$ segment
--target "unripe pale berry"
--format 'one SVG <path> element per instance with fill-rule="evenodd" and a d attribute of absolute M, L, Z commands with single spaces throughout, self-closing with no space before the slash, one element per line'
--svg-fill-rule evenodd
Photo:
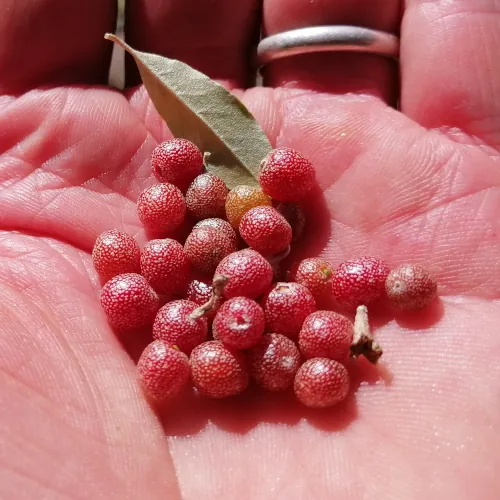
<path fill-rule="evenodd" d="M 389 273 L 389 269 L 386 263 L 378 258 L 370 257 L 362 257 L 343 262 L 338 266 L 333 275 L 332 288 L 332 292 L 335 299 L 341 304 L 349 307 L 353 307 L 366 304 L 381 297 L 385 294 L 385 285 L 386 279 Z"/>
<path fill-rule="evenodd" d="M 149 282 L 156 292 L 169 296 L 174 295 L 182 295 L 185 291 L 189 281 L 190 266 L 182 245 L 173 239 L 166 238 L 164 239 L 157 239 L 149 241 L 143 248 L 141 252 L 141 273 Z"/>
<path fill-rule="evenodd" d="M 184 353 L 161 340 L 155 340 L 146 347 L 139 359 L 137 366 L 137 374 L 138 380 L 145 394 L 150 398 L 154 400 L 161 401 L 176 396 L 188 382 L 190 378 L 190 371 L 189 358 Z"/>
<path fill-rule="evenodd" d="M 92 253 L 92 259 L 94 267 L 100 278 L 106 281 L 119 274 L 130 273 L 139 273 L 140 269 L 140 250 L 138 245 L 134 238 L 116 229 L 102 232 L 98 237 L 94 245 Z"/>
<path fill-rule="evenodd" d="M 293 385 L 295 375 L 300 366 L 301 361 L 301 357 L 298 349 L 294 342 L 287 337 L 275 333 L 264 335 L 258 344 L 248 351 L 248 357 L 250 372 L 251 376 L 259 386 L 267 390 L 274 391 L 280 391 L 285 390 Z"/>
<path fill-rule="evenodd" d="M 147 231 L 154 232 L 170 232 L 178 228 L 183 221 L 186 213 L 186 203 L 181 191 L 177 187 L 172 184 L 166 183 L 156 184 L 142 192 L 138 198 L 137 209 L 139 218 Z"/>
<path fill-rule="evenodd" d="M 275 255 L 284 251 L 289 247 L 292 236 L 292 231 L 291 227 L 282 215 L 275 209 L 269 206 L 260 206 L 250 210 L 242 217 L 239 228 L 240 234 L 245 241 L 250 247 L 264 255 L 270 256 Z"/>
<path fill-rule="evenodd" d="M 241 393 L 247 388 L 249 380 L 248 370 L 245 357 L 241 352 L 231 349 L 218 341 L 209 341 L 200 345 L 193 350 L 190 357 L 190 361 L 193 384 L 200 393 L 206 396 L 214 398 L 222 398 L 232 396 Z"/>
<path fill-rule="evenodd" d="M 214 322 L 214 326 L 218 340 L 222 341 L 225 345 L 240 350 L 249 348 L 255 345 L 260 339 L 264 333 L 265 321 L 264 313 L 261 307 L 254 300 L 244 297 L 235 297 L 226 301 L 221 307 L 215 317 Z"/>
<path fill-rule="evenodd" d="M 259 177 L 259 181 L 263 191 L 273 199 L 281 201 L 297 201 L 303 198 L 311 189 L 314 185 L 315 181 L 315 172 L 311 162 L 307 159 L 299 152 L 290 148 L 279 148 L 270 152 L 263 161 Z"/>
<path fill-rule="evenodd" d="M 208 218 L 198 222 L 194 225 L 193 230 L 203 227 L 211 227 L 221 232 L 229 238 L 232 243 L 236 246 L 238 245 L 238 238 L 236 233 L 232 226 L 226 220 L 218 218 Z"/>
<path fill-rule="evenodd" d="M 258 206 L 272 206 L 272 200 L 258 187 L 244 185 L 240 185 L 233 188 L 229 193 L 226 200 L 225 209 L 227 219 L 234 228 L 238 228 L 242 218 L 249 210 Z"/>
<path fill-rule="evenodd" d="M 220 217 L 224 215 L 224 210 L 228 190 L 223 180 L 212 174 L 206 173 L 196 177 L 188 189 L 186 195 L 186 202 L 188 211 L 193 218 L 200 219 Z"/>
<path fill-rule="evenodd" d="M 297 283 L 289 283 L 279 282 L 270 290 L 262 300 L 262 304 L 266 319 L 266 327 L 267 331 L 284 335 L 291 338 L 296 338 L 306 317 L 316 310 L 316 304 L 314 298 L 307 288 Z"/>
<path fill-rule="evenodd" d="M 330 263 L 318 258 L 309 258 L 300 262 L 294 274 L 294 281 L 303 285 L 312 293 L 317 303 L 321 303 L 325 302 L 331 297 L 332 291 L 333 276 L 334 270 Z"/>
<path fill-rule="evenodd" d="M 306 223 L 306 218 L 304 212 L 300 206 L 294 203 L 288 202 L 281 202 L 276 205 L 276 208 L 281 215 L 285 218 L 290 225 L 292 229 L 292 243 L 295 243 L 300 240 L 304 232 L 305 227 Z"/>
<path fill-rule="evenodd" d="M 207 303 L 211 299 L 213 291 L 213 287 L 210 285 L 198 280 L 193 280 L 188 286 L 186 295 L 186 299 L 195 303 L 201 306 Z M 205 317 L 209 320 L 213 318 L 220 307 L 222 303 L 222 298 L 218 297 L 210 311 L 206 312 Z"/>
<path fill-rule="evenodd" d="M 223 295 L 227 298 L 242 296 L 254 299 L 258 297 L 268 289 L 272 282 L 273 276 L 273 271 L 271 266 L 267 260 L 262 257 L 258 252 L 250 249 L 245 249 L 231 254 L 224 258 L 218 266 L 215 272 L 215 276 L 222 275 L 229 279 L 223 290 Z"/>
<path fill-rule="evenodd" d="M 437 293 L 437 283 L 434 277 L 425 269 L 420 266 L 411 264 L 403 264 L 392 270 L 390 272 L 386 280 L 386 292 L 389 299 L 396 307 L 402 310 L 415 310 L 422 309 L 429 305 L 435 297 Z"/>
<path fill-rule="evenodd" d="M 122 330 L 130 330 L 148 326 L 152 324 L 159 307 L 159 297 L 143 276 L 133 273 L 126 273 L 114 277 L 105 284 L 102 290 L 100 299 L 101 305 L 108 318 L 111 325 Z"/>
<path fill-rule="evenodd" d="M 198 306 L 196 303 L 186 300 L 177 300 L 166 304 L 159 310 L 153 325 L 153 338 L 162 340 L 171 345 L 175 345 L 182 351 L 189 355 L 192 349 L 206 340 L 208 332 L 208 326 L 206 317 L 194 319 L 190 316 Z"/>
<path fill-rule="evenodd" d="M 237 245 L 222 232 L 212 227 L 198 227 L 193 230 L 186 240 L 184 247 L 185 254 L 192 265 L 199 270 L 206 273 L 213 273 L 223 258 L 237 250 Z"/>
<path fill-rule="evenodd" d="M 200 151 L 195 144 L 185 139 L 180 138 L 176 138 L 164 142 L 158 145 L 153 151 L 151 158 L 151 165 L 153 173 L 160 182 L 173 184 L 182 191 L 186 190 L 195 177 L 201 174 L 203 170 L 203 157 Z"/>
<path fill-rule="evenodd" d="M 300 402 L 306 406 L 316 408 L 332 407 L 344 400 L 347 396 L 349 391 L 349 376 L 347 370 L 343 365 L 336 361 L 325 358 L 314 358 L 304 362 L 297 372 L 294 382 L 294 391 L 297 398 Z"/>
<path fill-rule="evenodd" d="M 330 311 L 316 311 L 308 316 L 304 321 L 298 339 L 298 346 L 303 357 L 307 359 L 321 357 L 332 359 L 338 361 L 343 361 L 348 356 L 353 339 L 353 325 L 351 321 L 343 315 Z"/>

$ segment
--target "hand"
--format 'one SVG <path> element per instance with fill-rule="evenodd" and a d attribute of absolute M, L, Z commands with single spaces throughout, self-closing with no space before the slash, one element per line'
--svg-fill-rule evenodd
<path fill-rule="evenodd" d="M 374 317 L 391 381 L 385 381 L 365 365 L 360 366 L 356 395 L 335 411 L 309 412 L 285 398 L 247 395 L 228 402 L 190 401 L 155 417 L 136 386 L 133 361 L 107 324 L 98 302 L 99 287 L 89 257 L 98 233 L 115 226 L 145 241 L 133 203 L 151 178 L 148 157 L 156 144 L 169 136 L 141 87 L 121 93 L 105 86 L 111 46 L 102 36 L 115 28 L 114 1 L 5 0 L 0 7 L 0 282 L 0 433 L 0 498 L 21 500 L 74 498 L 79 499 L 274 499 L 494 499 L 499 488 L 500 364 L 499 360 L 500 140 L 500 63 L 495 51 L 500 25 L 500 8 L 495 0 L 443 1 L 408 0 L 401 30 L 401 114 L 387 105 L 397 99 L 395 64 L 384 59 L 354 54 L 305 56 L 281 61 L 266 69 L 266 88 L 247 89 L 241 96 L 276 145 L 298 148 L 315 163 L 329 217 L 315 230 L 320 237 L 303 250 L 310 255 L 321 253 L 335 265 L 345 258 L 369 254 L 384 258 L 392 265 L 408 261 L 423 264 L 436 274 L 442 301 L 413 321 Z M 181 59 L 234 88 L 248 83 L 247 53 L 259 30 L 259 2 L 252 0 L 206 2 L 191 0 L 128 0 L 130 11 L 128 41 L 133 47 Z M 398 30 L 400 9 L 397 0 L 265 0 L 263 13 L 266 32 L 272 33 L 299 26 L 337 23 L 366 25 L 389 31 Z"/>

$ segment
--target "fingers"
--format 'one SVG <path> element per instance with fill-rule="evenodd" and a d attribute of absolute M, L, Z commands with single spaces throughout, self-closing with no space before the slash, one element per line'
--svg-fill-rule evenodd
<path fill-rule="evenodd" d="M 107 75 L 112 46 L 102 38 L 105 32 L 114 30 L 116 19 L 116 0 L 86 0 L 82 2 L 69 2 L 65 0 L 40 0 L 36 2 L 28 0 L 5 0 L 0 3 L 0 93 L 17 93 L 36 86 L 66 83 L 106 83 Z"/>
<path fill-rule="evenodd" d="M 323 53 L 296 56 L 273 62 L 264 68 L 263 74 L 266 85 L 304 88 L 337 93 L 356 92 L 377 95 L 388 101 L 393 101 L 397 94 L 397 67 L 394 62 L 380 56 L 354 53 Z M 333 24 L 348 24 L 368 27 L 396 33 L 399 29 L 400 9 L 400 0 L 321 0 L 313 2 L 305 2 L 301 0 L 264 0 L 264 34 L 269 35 L 300 27 Z"/>
<path fill-rule="evenodd" d="M 245 86 L 252 82 L 253 75 L 248 63 L 250 50 L 255 44 L 259 35 L 260 15 L 260 2 L 256 0 L 212 0 L 127 0 L 127 41 L 136 49 L 156 53 L 180 60 L 187 63 L 214 78 L 228 80 L 230 85 Z M 127 65 L 128 85 L 139 83 L 138 74 L 132 61 Z"/>
<path fill-rule="evenodd" d="M 498 55 L 498 47 L 500 43 L 500 4 L 495 0 L 457 0 L 452 2 L 445 0 L 408 0 L 403 22 L 401 54 L 402 60 L 402 108 L 405 113 L 426 127 L 448 129 L 456 137 L 458 128 L 474 140 L 479 139 L 496 148 L 500 148 L 500 62 Z"/>

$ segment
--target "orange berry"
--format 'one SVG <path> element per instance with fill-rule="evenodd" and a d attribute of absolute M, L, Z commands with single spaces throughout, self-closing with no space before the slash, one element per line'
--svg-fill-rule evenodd
<path fill-rule="evenodd" d="M 232 189 L 227 196 L 225 206 L 227 219 L 233 227 L 237 228 L 239 225 L 242 218 L 249 210 L 258 206 L 272 206 L 271 198 L 265 194 L 263 192 L 260 188 L 246 185 L 240 185 Z"/>

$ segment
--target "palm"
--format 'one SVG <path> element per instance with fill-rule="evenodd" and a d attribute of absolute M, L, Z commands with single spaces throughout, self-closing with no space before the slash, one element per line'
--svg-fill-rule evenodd
<path fill-rule="evenodd" d="M 468 498 L 473 484 L 475 497 L 490 499 L 496 485 L 492 472 L 500 450 L 497 439 L 499 381 L 496 354 L 500 345 L 495 329 L 500 317 L 496 296 L 500 283 L 498 264 L 498 163 L 485 145 L 463 145 L 439 132 L 428 132 L 372 96 L 341 97 L 310 91 L 255 89 L 243 96 L 276 145 L 290 145 L 302 151 L 314 161 L 325 200 L 313 206 L 319 239 L 309 239 L 303 250 L 310 255 L 321 253 L 335 263 L 350 255 L 375 254 L 394 264 L 405 261 L 424 263 L 436 273 L 444 301 L 425 316 L 405 322 L 379 317 L 377 335 L 386 350 L 385 359 L 394 380 L 386 384 L 364 365 L 357 372 L 360 386 L 356 396 L 336 412 L 307 412 L 286 397 L 270 398 L 250 394 L 225 402 L 190 400 L 156 418 L 136 387 L 132 357 L 140 342 L 124 338 L 128 353 L 110 330 L 97 302 L 99 286 L 91 268 L 89 252 L 98 233 L 114 226 L 143 238 L 133 202 L 150 179 L 148 158 L 153 146 L 166 135 L 142 88 L 125 96 L 104 88 L 61 87 L 0 99 L 1 147 L 4 154 L 0 158 L 1 200 L 0 269 L 2 281 L 1 372 L 3 462 L 0 470 L 2 498 L 113 498 L 191 498 L 418 498 L 432 490 L 433 498 Z"/>

